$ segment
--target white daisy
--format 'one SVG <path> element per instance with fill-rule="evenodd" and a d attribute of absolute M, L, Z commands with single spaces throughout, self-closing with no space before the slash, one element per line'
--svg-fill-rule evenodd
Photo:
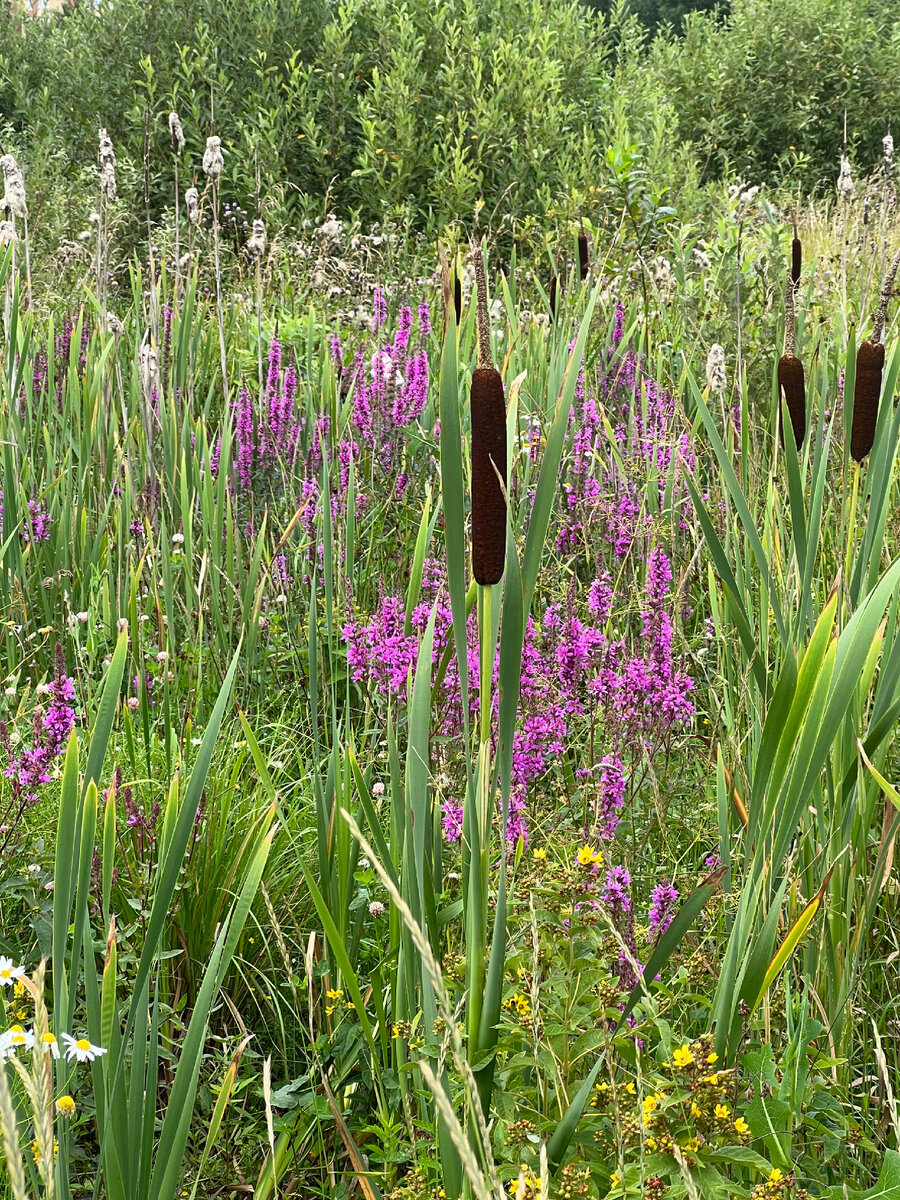
<path fill-rule="evenodd" d="M 32 1030 L 26 1030 L 20 1025 L 15 1025 L 0 1036 L 0 1053 L 4 1058 L 9 1057 L 20 1049 L 30 1050 L 34 1044 L 34 1036 Z"/>
<path fill-rule="evenodd" d="M 8 986 L 14 984 L 16 980 L 23 976 L 25 972 L 24 966 L 16 966 L 11 958 L 0 956 L 0 986 Z"/>
<path fill-rule="evenodd" d="M 75 1039 L 71 1034 L 63 1033 L 61 1037 L 66 1046 L 65 1057 L 67 1061 L 90 1062 L 108 1051 L 104 1048 L 95 1046 L 86 1038 Z"/>
<path fill-rule="evenodd" d="M 50 1053 L 54 1059 L 60 1058 L 60 1050 L 58 1042 L 56 1038 L 52 1033 L 48 1031 L 42 1035 L 41 1042 L 43 1049 L 45 1053 Z"/>

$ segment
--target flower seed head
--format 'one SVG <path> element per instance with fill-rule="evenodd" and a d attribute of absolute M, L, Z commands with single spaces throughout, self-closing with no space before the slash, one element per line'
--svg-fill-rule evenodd
<path fill-rule="evenodd" d="M 16 160 L 13 156 L 8 154 L 0 157 L 0 166 L 4 179 L 4 194 L 0 204 L 0 208 L 5 209 L 8 216 L 25 218 L 27 214 L 26 195 L 22 173 Z"/>
<path fill-rule="evenodd" d="M 837 185 L 837 189 L 840 199 L 845 203 L 849 203 L 853 199 L 855 191 L 855 186 L 851 174 L 849 158 L 842 152 L 840 170 Z"/>
<path fill-rule="evenodd" d="M 185 139 L 181 122 L 177 112 L 173 111 L 169 113 L 168 121 L 172 142 L 173 152 L 176 156 L 180 155 L 184 148 L 185 144 Z"/>
<path fill-rule="evenodd" d="M 715 395 L 722 395 L 725 390 L 727 381 L 725 367 L 725 350 L 719 343 L 713 343 L 708 353 L 706 368 L 707 382 L 711 393 Z"/>
<path fill-rule="evenodd" d="M 207 141 L 202 163 L 204 173 L 214 182 L 220 178 L 224 169 L 224 158 L 221 143 L 221 139 L 217 136 L 209 136 Z"/>
<path fill-rule="evenodd" d="M 199 225 L 200 218 L 199 201 L 199 194 L 196 187 L 191 187 L 185 191 L 185 202 L 187 210 L 188 219 L 190 223 L 195 226 Z"/>

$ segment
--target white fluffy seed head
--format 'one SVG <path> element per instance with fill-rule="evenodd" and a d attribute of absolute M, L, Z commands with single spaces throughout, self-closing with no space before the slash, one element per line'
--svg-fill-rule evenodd
<path fill-rule="evenodd" d="M 172 141 L 173 153 L 179 156 L 185 147 L 185 139 L 181 122 L 177 112 L 173 111 L 169 113 L 168 122 Z"/>
<path fill-rule="evenodd" d="M 26 194 L 22 172 L 14 156 L 8 154 L 0 157 L 0 166 L 4 180 L 4 192 L 0 207 L 6 211 L 7 216 L 25 218 L 27 214 Z"/>
<path fill-rule="evenodd" d="M 200 220 L 199 197 L 198 189 L 194 186 L 185 191 L 185 203 L 189 222 L 193 225 L 198 225 Z"/>
<path fill-rule="evenodd" d="M 261 219 L 254 219 L 252 227 L 252 232 L 246 243 L 245 249 L 248 255 L 252 258 L 259 258 L 264 255 L 267 247 L 267 236 L 265 226 Z"/>
<path fill-rule="evenodd" d="M 883 162 L 885 175 L 890 175 L 891 171 L 894 153 L 894 140 L 889 132 L 883 139 Z"/>
<path fill-rule="evenodd" d="M 210 136 L 207 141 L 202 163 L 204 173 L 214 182 L 220 178 L 224 169 L 224 158 L 221 145 L 221 139 L 216 136 Z"/>
<path fill-rule="evenodd" d="M 707 381 L 711 394 L 720 395 L 725 391 L 727 380 L 725 368 L 725 350 L 719 343 L 713 343 L 709 349 L 706 365 L 706 373 Z"/>
<path fill-rule="evenodd" d="M 842 153 L 839 176 L 837 182 L 837 189 L 840 199 L 845 203 L 849 203 L 853 198 L 855 191 L 855 186 L 851 174 L 850 163 L 848 157 Z"/>
<path fill-rule="evenodd" d="M 111 140 L 105 127 L 100 127 L 98 137 L 101 194 L 108 200 L 114 200 L 117 194 L 116 173 L 116 158 Z"/>

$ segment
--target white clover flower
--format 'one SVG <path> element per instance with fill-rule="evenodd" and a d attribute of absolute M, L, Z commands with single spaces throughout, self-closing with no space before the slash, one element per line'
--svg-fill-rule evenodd
<path fill-rule="evenodd" d="M 204 173 L 214 182 L 220 178 L 224 169 L 224 158 L 221 146 L 221 139 L 216 136 L 209 136 L 207 141 L 202 163 Z"/>
<path fill-rule="evenodd" d="M 107 1049 L 95 1046 L 86 1038 L 75 1039 L 71 1034 L 63 1033 L 61 1037 L 66 1046 L 65 1057 L 67 1061 L 90 1062 L 106 1053 Z"/>
<path fill-rule="evenodd" d="M 183 533 L 177 532 L 173 534 L 171 540 L 173 545 L 180 546 L 184 544 L 185 538 Z"/>
<path fill-rule="evenodd" d="M 381 902 L 376 900 L 370 903 L 368 911 L 371 916 L 376 917 L 383 915 L 385 911 L 385 905 Z"/>
<path fill-rule="evenodd" d="M 159 651 L 156 656 L 156 661 L 160 663 L 166 662 L 168 655 L 168 651 Z"/>
<path fill-rule="evenodd" d="M 372 797 L 382 797 L 385 793 L 385 786 L 383 782 L 376 782 L 372 788 Z"/>
<path fill-rule="evenodd" d="M 76 620 L 82 623 L 86 623 L 89 618 L 89 613 L 86 611 L 81 611 L 75 614 Z"/>
<path fill-rule="evenodd" d="M 133 711 L 138 708 L 140 703 L 139 698 L 135 697 L 129 697 L 126 702 L 129 709 Z"/>
<path fill-rule="evenodd" d="M 37 695 L 42 696 L 50 694 L 51 690 L 51 684 L 48 682 L 42 682 L 37 685 L 35 690 Z"/>
<path fill-rule="evenodd" d="M 21 965 L 15 965 L 11 957 L 0 956 L 0 986 L 8 986 L 12 985 L 25 974 L 25 968 Z"/>
<path fill-rule="evenodd" d="M 121 634 L 123 632 L 127 630 L 129 626 L 129 622 L 128 618 L 124 617 L 120 617 L 117 621 L 117 633 Z"/>

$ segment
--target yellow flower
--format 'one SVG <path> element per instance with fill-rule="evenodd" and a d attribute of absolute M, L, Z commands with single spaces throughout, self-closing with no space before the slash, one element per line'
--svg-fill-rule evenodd
<path fill-rule="evenodd" d="M 684 1144 L 683 1149 L 689 1152 L 696 1152 L 699 1148 L 699 1137 L 694 1136 Z"/>
<path fill-rule="evenodd" d="M 718 1055 L 716 1052 L 712 1052 L 706 1057 L 706 1062 L 711 1065 L 715 1064 L 718 1060 Z"/>
<path fill-rule="evenodd" d="M 730 1111 L 727 1104 L 716 1104 L 714 1111 L 714 1115 L 717 1120 L 724 1120 L 728 1119 L 730 1115 Z"/>
<path fill-rule="evenodd" d="M 547 852 L 546 848 L 535 848 L 533 852 L 533 858 L 539 862 L 544 862 L 547 858 Z"/>
<path fill-rule="evenodd" d="M 779 1183 L 784 1179 L 784 1175 L 780 1169 L 774 1167 L 768 1178 L 768 1183 Z"/>
<path fill-rule="evenodd" d="M 634 1082 L 630 1081 L 626 1086 L 625 1090 L 628 1094 L 632 1095 L 636 1095 L 636 1090 Z"/>
<path fill-rule="evenodd" d="M 685 1068 L 693 1064 L 694 1059 L 689 1047 L 686 1045 L 675 1050 L 673 1056 L 674 1065 L 679 1068 Z"/>
<path fill-rule="evenodd" d="M 658 1107 L 659 1101 L 659 1097 L 653 1094 L 646 1096 L 642 1102 L 642 1108 L 645 1113 L 651 1113 Z"/>
<path fill-rule="evenodd" d="M 741 1117 L 734 1121 L 734 1127 L 736 1132 L 741 1135 L 749 1133 L 749 1127 L 744 1118 Z"/>
<path fill-rule="evenodd" d="M 66 1117 L 70 1117 L 74 1114 L 76 1107 L 74 1100 L 70 1095 L 64 1095 L 59 1097 L 56 1103 L 56 1109 L 58 1114 Z"/>
<path fill-rule="evenodd" d="M 702 1111 L 697 1104 L 696 1101 L 692 1101 L 690 1111 L 690 1116 L 695 1119 L 702 1117 Z"/>
<path fill-rule="evenodd" d="M 616 1187 L 620 1183 L 621 1179 L 618 1171 L 614 1171 L 610 1177 L 610 1187 Z"/>
<path fill-rule="evenodd" d="M 586 844 L 579 850 L 577 857 L 577 862 L 583 866 L 602 863 L 602 853 Z"/>

